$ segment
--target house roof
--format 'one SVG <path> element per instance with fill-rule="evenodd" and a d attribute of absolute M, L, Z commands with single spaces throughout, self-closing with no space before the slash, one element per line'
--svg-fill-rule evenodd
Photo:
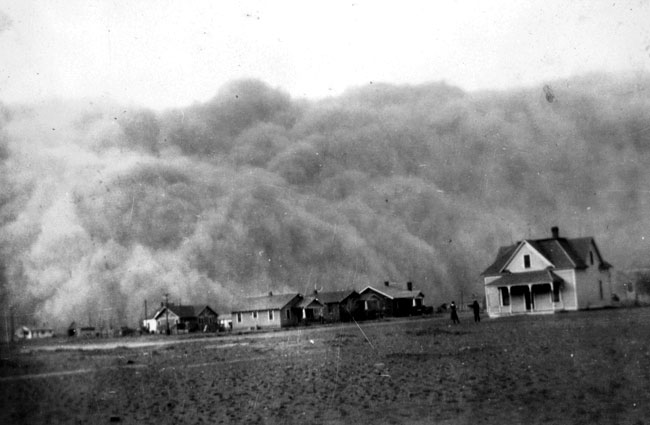
<path fill-rule="evenodd" d="M 344 290 L 342 291 L 324 292 L 316 294 L 316 298 L 324 304 L 338 303 L 342 302 L 349 297 L 355 294 L 359 294 L 354 290 Z"/>
<path fill-rule="evenodd" d="M 488 286 L 507 286 L 523 284 L 528 284 L 551 283 L 551 282 L 558 283 L 563 282 L 562 278 L 549 269 L 544 270 L 516 273 L 508 273 L 504 274 L 499 278 L 485 285 Z"/>
<path fill-rule="evenodd" d="M 510 246 L 500 247 L 495 260 L 481 275 L 497 275 L 501 273 L 501 271 L 509 261 L 512 256 L 515 252 L 519 244 L 515 244 Z"/>
<path fill-rule="evenodd" d="M 195 312 L 196 310 L 196 315 L 199 316 L 206 312 L 210 313 L 214 315 L 218 316 L 218 313 L 208 305 L 204 305 L 206 306 L 194 306 Z"/>
<path fill-rule="evenodd" d="M 403 299 L 424 298 L 424 294 L 418 290 L 412 290 L 410 291 L 406 289 L 394 286 L 383 286 L 379 288 L 368 286 L 361 291 L 360 292 L 361 295 L 370 291 L 380 294 L 390 299 Z"/>
<path fill-rule="evenodd" d="M 600 267 L 608 268 L 612 266 L 603 260 L 592 236 L 572 239 L 562 238 L 556 238 L 532 240 L 525 240 L 510 246 L 500 247 L 495 260 L 482 274 L 482 276 L 489 276 L 500 275 L 509 263 L 516 252 L 523 244 L 528 243 L 536 250 L 557 269 L 583 269 L 587 267 L 587 259 L 592 243 L 595 248 L 601 261 Z"/>
<path fill-rule="evenodd" d="M 156 309 L 152 315 L 151 315 L 149 319 L 145 319 L 148 320 L 155 320 L 158 316 L 160 312 L 164 309 L 164 305 L 161 305 L 160 307 Z"/>
<path fill-rule="evenodd" d="M 289 305 L 294 303 L 301 298 L 301 295 L 297 293 L 291 293 L 287 294 L 276 294 L 258 297 L 246 298 L 242 300 L 239 304 L 233 307 L 232 312 L 238 312 L 258 311 L 267 310 L 279 310 L 284 308 Z"/>
<path fill-rule="evenodd" d="M 296 307 L 303 308 L 318 308 L 323 307 L 323 303 L 317 298 L 313 296 L 309 296 L 309 297 L 302 298 L 296 305 Z"/>
<path fill-rule="evenodd" d="M 168 306 L 169 312 L 174 314 L 180 318 L 187 318 L 196 317 L 198 312 L 203 310 L 203 307 L 197 307 L 190 305 L 175 305 L 170 303 Z M 165 313 L 166 307 L 165 305 L 155 313 L 154 319 L 158 318 Z"/>

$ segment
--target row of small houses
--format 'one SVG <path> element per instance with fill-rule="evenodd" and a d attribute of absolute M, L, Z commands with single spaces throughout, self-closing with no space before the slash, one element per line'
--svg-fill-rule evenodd
<path fill-rule="evenodd" d="M 327 292 L 315 292 L 310 295 L 302 295 L 298 293 L 274 294 L 270 292 L 265 296 L 246 298 L 232 308 L 230 314 L 220 315 L 209 306 L 200 306 L 162 305 L 151 318 L 145 320 L 143 325 L 148 333 L 181 333 L 197 331 L 276 329 L 313 323 L 327 323 L 374 319 L 382 317 L 419 315 L 432 310 L 423 305 L 424 294 L 413 287 L 411 281 L 402 286 L 385 282 L 383 286 L 377 288 L 369 286 L 360 291 L 350 290 Z"/>
<path fill-rule="evenodd" d="M 491 318 L 519 314 L 546 314 L 562 311 L 609 307 L 613 305 L 611 264 L 604 260 L 593 237 L 565 238 L 560 236 L 558 227 L 552 227 L 550 238 L 528 239 L 500 248 L 493 263 L 483 273 L 486 311 Z M 288 327 L 315 321 L 330 322 L 370 319 L 385 316 L 404 316 L 422 314 L 426 309 L 423 303 L 424 295 L 409 282 L 404 286 L 384 282 L 379 288 L 368 286 L 358 293 L 354 290 L 316 293 L 306 296 L 295 293 L 262 296 L 243 300 L 222 323 L 235 330 L 244 330 Z M 169 315 L 170 325 L 185 329 L 197 322 L 198 326 L 205 325 L 205 318 L 183 315 L 180 308 L 170 307 L 166 314 L 167 309 L 160 309 L 154 318 L 149 320 L 149 329 L 161 329 L 161 322 Z M 217 314 L 210 309 L 213 321 L 220 323 Z"/>

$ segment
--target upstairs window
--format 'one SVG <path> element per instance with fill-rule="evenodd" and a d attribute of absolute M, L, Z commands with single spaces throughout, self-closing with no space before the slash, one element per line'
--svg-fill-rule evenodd
<path fill-rule="evenodd" d="M 524 268 L 526 269 L 530 268 L 530 255 L 524 255 L 523 259 L 524 263 Z"/>
<path fill-rule="evenodd" d="M 593 251 L 592 253 L 590 250 L 590 264 L 593 265 L 594 265 Z"/>

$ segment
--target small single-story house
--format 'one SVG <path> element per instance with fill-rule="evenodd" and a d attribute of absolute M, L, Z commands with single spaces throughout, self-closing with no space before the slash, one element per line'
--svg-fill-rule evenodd
<path fill-rule="evenodd" d="M 355 316 L 358 305 L 359 294 L 354 290 L 342 290 L 344 291 L 321 292 L 316 294 L 316 298 L 323 304 L 322 313 L 323 319 L 328 322 L 351 321 Z"/>
<path fill-rule="evenodd" d="M 323 308 L 324 306 L 315 295 L 303 297 L 296 305 L 294 309 L 298 309 L 300 316 L 300 320 L 302 323 L 306 323 L 319 321 L 323 321 Z"/>
<path fill-rule="evenodd" d="M 54 332 L 52 329 L 44 328 L 31 328 L 26 326 L 22 326 L 15 331 L 15 336 L 20 339 L 31 339 L 50 338 L 54 336 Z"/>
<path fill-rule="evenodd" d="M 418 290 L 414 290 L 411 281 L 404 286 L 397 284 L 390 284 L 387 280 L 383 286 L 377 288 L 369 286 L 360 291 L 359 301 L 364 317 L 369 319 L 386 316 L 405 316 L 422 314 L 424 294 Z"/>
<path fill-rule="evenodd" d="M 266 296 L 247 298 L 243 299 L 239 305 L 232 308 L 232 329 L 235 331 L 260 329 L 269 328 L 280 328 L 297 325 L 301 317 L 301 312 L 295 308 L 302 298 L 300 294 L 296 293 L 282 294 L 274 294 L 271 292 Z"/>
<path fill-rule="evenodd" d="M 604 260 L 593 237 L 585 237 L 569 239 L 560 237 L 558 227 L 552 227 L 552 238 L 523 240 L 512 245 L 500 248 L 493 263 L 482 274 L 485 288 L 487 312 L 490 317 L 496 317 L 517 314 L 552 313 L 556 311 L 585 309 L 609 306 L 612 304 L 611 265 Z"/>
<path fill-rule="evenodd" d="M 188 305 L 177 305 L 169 303 L 168 306 L 164 306 L 156 312 L 154 318 L 156 321 L 156 328 L 159 333 L 166 333 L 168 328 L 170 333 L 185 333 L 198 330 L 198 319 L 194 306 Z"/>
<path fill-rule="evenodd" d="M 199 330 L 203 332 L 215 332 L 219 329 L 218 314 L 209 306 L 208 305 L 201 307 L 195 307 L 195 311 L 198 311 L 197 316 L 197 322 Z"/>

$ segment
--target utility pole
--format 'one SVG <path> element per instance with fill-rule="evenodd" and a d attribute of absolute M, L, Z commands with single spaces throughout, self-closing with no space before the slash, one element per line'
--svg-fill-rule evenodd
<path fill-rule="evenodd" d="M 170 330 L 168 316 L 168 301 L 169 293 L 165 293 L 165 301 L 166 325 L 167 329 L 166 331 L 167 335 L 170 335 Z"/>

